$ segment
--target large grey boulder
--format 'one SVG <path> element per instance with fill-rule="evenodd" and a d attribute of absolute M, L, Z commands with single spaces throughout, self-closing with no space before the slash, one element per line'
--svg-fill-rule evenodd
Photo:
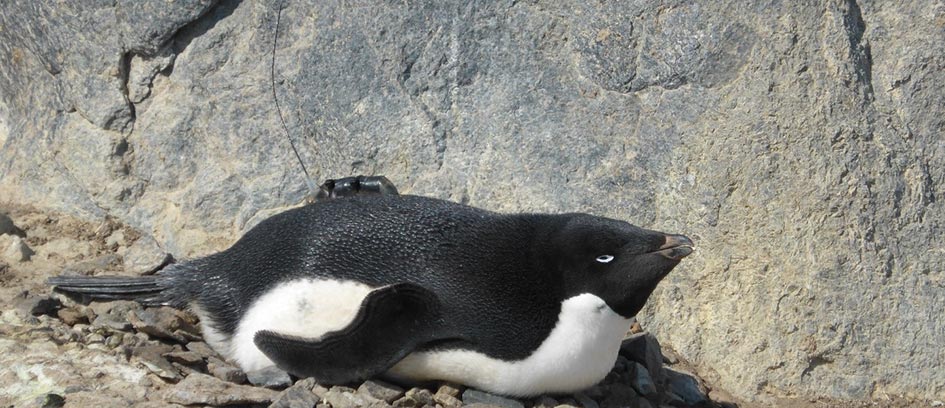
<path fill-rule="evenodd" d="M 586 211 L 693 236 L 700 248 L 658 288 L 642 320 L 660 339 L 699 366 L 717 373 L 716 385 L 748 399 L 803 395 L 860 399 L 901 394 L 927 398 L 945 398 L 945 321 L 939 317 L 945 300 L 945 199 L 945 74 L 945 6 L 940 2 L 706 2 L 464 1 L 390 2 L 288 1 L 276 52 L 277 88 L 289 126 L 315 179 L 363 173 L 388 175 L 402 192 L 440 197 L 500 211 Z M 1 199 L 95 219 L 109 215 L 150 235 L 179 259 L 224 248 L 256 222 L 302 200 L 307 189 L 278 123 L 268 83 L 276 5 L 269 2 L 199 1 L 40 2 L 17 0 L 0 5 L 0 195 Z"/>

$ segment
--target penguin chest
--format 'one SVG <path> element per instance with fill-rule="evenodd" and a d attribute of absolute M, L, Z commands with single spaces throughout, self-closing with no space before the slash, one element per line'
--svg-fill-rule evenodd
<path fill-rule="evenodd" d="M 467 350 L 443 350 L 413 353 L 394 366 L 388 373 L 392 378 L 411 381 L 444 380 L 465 384 L 491 392 L 515 396 L 529 396 L 551 392 L 563 393 L 576 392 L 591 386 L 602 380 L 614 365 L 623 338 L 631 322 L 612 311 L 601 298 L 591 294 L 582 294 L 565 300 L 561 306 L 556 326 L 538 348 L 523 360 L 511 361 L 499 360 L 478 352 Z"/>

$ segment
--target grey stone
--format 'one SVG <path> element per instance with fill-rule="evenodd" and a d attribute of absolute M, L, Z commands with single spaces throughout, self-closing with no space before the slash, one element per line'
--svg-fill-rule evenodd
<path fill-rule="evenodd" d="M 168 360 L 174 362 L 179 363 L 185 365 L 195 365 L 200 364 L 204 362 L 203 356 L 199 353 L 191 351 L 174 351 L 164 355 Z"/>
<path fill-rule="evenodd" d="M 49 393 L 37 398 L 35 405 L 40 408 L 62 408 L 65 404 L 65 400 L 62 396 L 57 394 Z"/>
<path fill-rule="evenodd" d="M 111 348 L 115 348 L 122 344 L 123 340 L 121 333 L 117 333 L 107 337 L 105 340 L 105 345 Z"/>
<path fill-rule="evenodd" d="M 277 389 L 282 389 L 291 385 L 292 381 L 288 373 L 273 366 L 263 368 L 246 372 L 246 377 L 249 382 L 256 386 Z"/>
<path fill-rule="evenodd" d="M 375 399 L 382 400 L 388 403 L 391 403 L 404 395 L 404 391 L 401 387 L 378 380 L 368 380 L 361 384 L 358 388 L 357 392 Z"/>
<path fill-rule="evenodd" d="M 624 384 L 614 384 L 609 390 L 605 398 L 600 403 L 601 408 L 612 408 L 633 407 L 637 407 L 643 399 L 628 385 Z"/>
<path fill-rule="evenodd" d="M 19 230 L 15 225 L 12 219 L 6 214 L 0 212 L 0 235 L 8 234 L 13 235 Z M 54 394 L 47 394 L 50 395 L 56 395 Z"/>
<path fill-rule="evenodd" d="M 146 346 L 136 347 L 131 351 L 135 361 L 143 366 L 156 375 L 166 380 L 177 381 L 183 378 L 180 371 L 161 355 L 168 353 L 170 348 L 165 345 Z"/>
<path fill-rule="evenodd" d="M 113 330 L 120 331 L 126 331 L 131 330 L 132 324 L 125 318 L 121 316 L 111 314 L 97 315 L 91 324 L 95 327 L 106 327 Z"/>
<path fill-rule="evenodd" d="M 435 402 L 433 393 L 428 389 L 414 387 L 406 391 L 403 397 L 394 401 L 392 405 L 395 407 L 416 408 L 433 405 Z"/>
<path fill-rule="evenodd" d="M 27 244 L 24 239 L 18 236 L 6 234 L 8 235 L 0 235 L 0 255 L 2 255 L 2 259 L 9 263 L 28 262 L 35 253 Z"/>
<path fill-rule="evenodd" d="M 76 324 L 88 324 L 88 317 L 86 313 L 77 307 L 66 307 L 59 309 L 56 313 L 57 317 L 61 320 L 66 324 L 72 326 Z"/>
<path fill-rule="evenodd" d="M 152 274 L 173 261 L 173 257 L 159 246 L 160 245 L 149 235 L 143 235 L 132 244 L 127 250 L 122 257 L 123 261 L 123 269 L 128 273 L 140 275 Z"/>
<path fill-rule="evenodd" d="M 583 408 L 600 408 L 600 405 L 594 400 L 584 393 L 574 393 L 574 398 L 580 403 Z"/>
<path fill-rule="evenodd" d="M 195 352 L 199 354 L 205 358 L 213 357 L 220 358 L 219 354 L 217 353 L 204 342 L 200 341 L 191 341 L 186 344 L 185 347 L 187 350 Z"/>
<path fill-rule="evenodd" d="M 639 363 L 634 362 L 633 375 L 631 384 L 635 390 L 644 396 L 648 397 L 656 394 L 658 391 L 655 384 L 652 379 L 647 368 Z"/>
<path fill-rule="evenodd" d="M 669 391 L 673 394 L 679 397 L 685 404 L 692 405 L 697 405 L 708 401 L 705 390 L 694 376 L 690 374 L 672 369 L 666 369 Z"/>
<path fill-rule="evenodd" d="M 591 212 L 693 237 L 699 249 L 659 285 L 639 317 L 645 327 L 695 365 L 718 372 L 718 385 L 752 401 L 778 395 L 865 399 L 882 383 L 882 393 L 938 399 L 945 376 L 938 357 L 945 344 L 945 321 L 940 318 L 943 243 L 945 150 L 940 143 L 945 109 L 945 37 L 941 36 L 942 7 L 924 2 L 830 2 L 814 8 L 798 2 L 589 2 L 583 1 L 453 2 L 389 2 L 368 7 L 339 1 L 287 3 L 276 54 L 277 88 L 289 126 L 315 179 L 359 173 L 387 175 L 403 190 L 501 211 Z M 0 198 L 93 221 L 109 217 L 154 237 L 167 251 L 188 258 L 224 248 L 258 221 L 302 200 L 307 190 L 281 134 L 267 86 L 275 5 L 269 3 L 145 0 L 130 2 L 6 2 L 0 20 Z"/>
<path fill-rule="evenodd" d="M 170 402 L 185 405 L 225 405 L 248 404 L 269 404 L 278 396 L 278 392 L 269 389 L 258 387 L 239 385 L 224 381 L 208 375 L 197 373 L 192 373 L 175 385 L 164 392 L 163 398 Z"/>
<path fill-rule="evenodd" d="M 131 330 L 132 325 L 129 321 L 129 313 L 143 310 L 141 305 L 135 302 L 120 300 L 121 301 L 101 302 L 91 302 L 85 310 L 90 316 L 91 325 L 96 328 L 105 328 L 118 331 L 126 331 Z"/>
<path fill-rule="evenodd" d="M 553 408 L 558 405 L 558 401 L 548 396 L 542 396 L 537 399 L 534 402 L 533 408 Z"/>
<path fill-rule="evenodd" d="M 591 399 L 598 401 L 603 398 L 606 392 L 606 388 L 600 384 L 598 384 L 587 388 L 580 392 L 585 395 Z"/>
<path fill-rule="evenodd" d="M 352 408 L 375 407 L 385 406 L 387 404 L 382 401 L 354 392 L 354 390 L 336 386 L 325 393 L 324 400 L 334 408 Z"/>
<path fill-rule="evenodd" d="M 179 404 L 171 404 L 164 401 L 145 401 L 143 402 L 138 402 L 131 406 L 133 408 L 184 408 L 184 406 Z"/>
<path fill-rule="evenodd" d="M 451 395 L 447 394 L 436 393 L 433 396 L 434 401 L 436 404 L 445 408 L 457 408 L 462 406 L 463 404 L 461 400 Z"/>
<path fill-rule="evenodd" d="M 313 408 L 320 402 L 320 398 L 314 394 L 312 390 L 316 384 L 315 380 L 311 378 L 307 378 L 299 381 L 279 394 L 268 408 Z"/>
<path fill-rule="evenodd" d="M 116 264 L 120 258 L 117 254 L 106 254 L 89 260 L 73 263 L 67 266 L 63 269 L 62 274 L 67 275 L 93 275 L 104 270 L 110 269 L 109 266 Z"/>
<path fill-rule="evenodd" d="M 316 384 L 313 390 L 314 393 L 323 400 L 324 400 L 325 396 L 329 390 L 330 389 L 320 384 Z"/>
<path fill-rule="evenodd" d="M 185 343 L 200 338 L 199 330 L 194 325 L 187 321 L 186 317 L 178 310 L 168 307 L 158 307 L 132 311 L 128 315 L 128 319 L 135 329 L 139 331 L 158 338 L 173 340 L 181 343 Z"/>
<path fill-rule="evenodd" d="M 16 303 L 17 309 L 21 311 L 24 315 L 33 316 L 39 316 L 43 315 L 56 316 L 57 312 L 62 308 L 62 302 L 57 298 L 46 295 L 42 295 L 26 294 L 24 298 L 17 299 Z"/>
<path fill-rule="evenodd" d="M 461 394 L 465 387 L 461 385 L 449 383 L 442 383 L 437 389 L 436 394 L 441 394 L 448 395 L 454 397 L 460 397 Z"/>
<path fill-rule="evenodd" d="M 130 406 L 131 402 L 125 399 L 98 391 L 79 391 L 65 396 L 65 403 L 62 408 L 86 408 L 90 407 L 101 408 L 122 408 Z"/>
<path fill-rule="evenodd" d="M 247 382 L 247 375 L 239 368 L 229 364 L 216 357 L 209 357 L 207 361 L 207 369 L 211 375 L 222 380 L 237 384 L 241 384 Z"/>
<path fill-rule="evenodd" d="M 665 377 L 663 366 L 663 359 L 660 344 L 654 335 L 648 332 L 642 332 L 631 335 L 622 341 L 620 353 L 635 362 L 642 364 L 648 371 L 650 377 L 654 383 L 661 383 Z"/>
<path fill-rule="evenodd" d="M 468 389 L 463 392 L 462 398 L 463 404 L 474 404 L 476 403 L 493 405 L 498 407 L 507 408 L 524 408 L 524 406 L 521 402 L 489 393 L 474 389 Z"/>

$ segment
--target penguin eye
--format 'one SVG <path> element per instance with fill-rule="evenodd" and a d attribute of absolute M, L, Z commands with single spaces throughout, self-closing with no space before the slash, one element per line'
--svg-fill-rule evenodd
<path fill-rule="evenodd" d="M 614 258 L 614 256 L 612 255 L 600 255 L 602 256 L 598 256 L 595 260 L 600 263 L 607 263 L 611 262 Z"/>

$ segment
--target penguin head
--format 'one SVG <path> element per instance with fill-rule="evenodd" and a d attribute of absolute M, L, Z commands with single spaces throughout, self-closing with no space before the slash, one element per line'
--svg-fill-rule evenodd
<path fill-rule="evenodd" d="M 551 258 L 556 260 L 556 268 L 562 276 L 566 294 L 572 296 L 584 293 L 591 293 L 603 299 L 611 309 L 622 316 L 629 318 L 637 314 L 659 282 L 685 257 L 693 252 L 693 242 L 683 235 L 663 233 L 638 227 L 626 222 L 583 214 L 569 214 L 557 230 L 552 233 Z"/>

